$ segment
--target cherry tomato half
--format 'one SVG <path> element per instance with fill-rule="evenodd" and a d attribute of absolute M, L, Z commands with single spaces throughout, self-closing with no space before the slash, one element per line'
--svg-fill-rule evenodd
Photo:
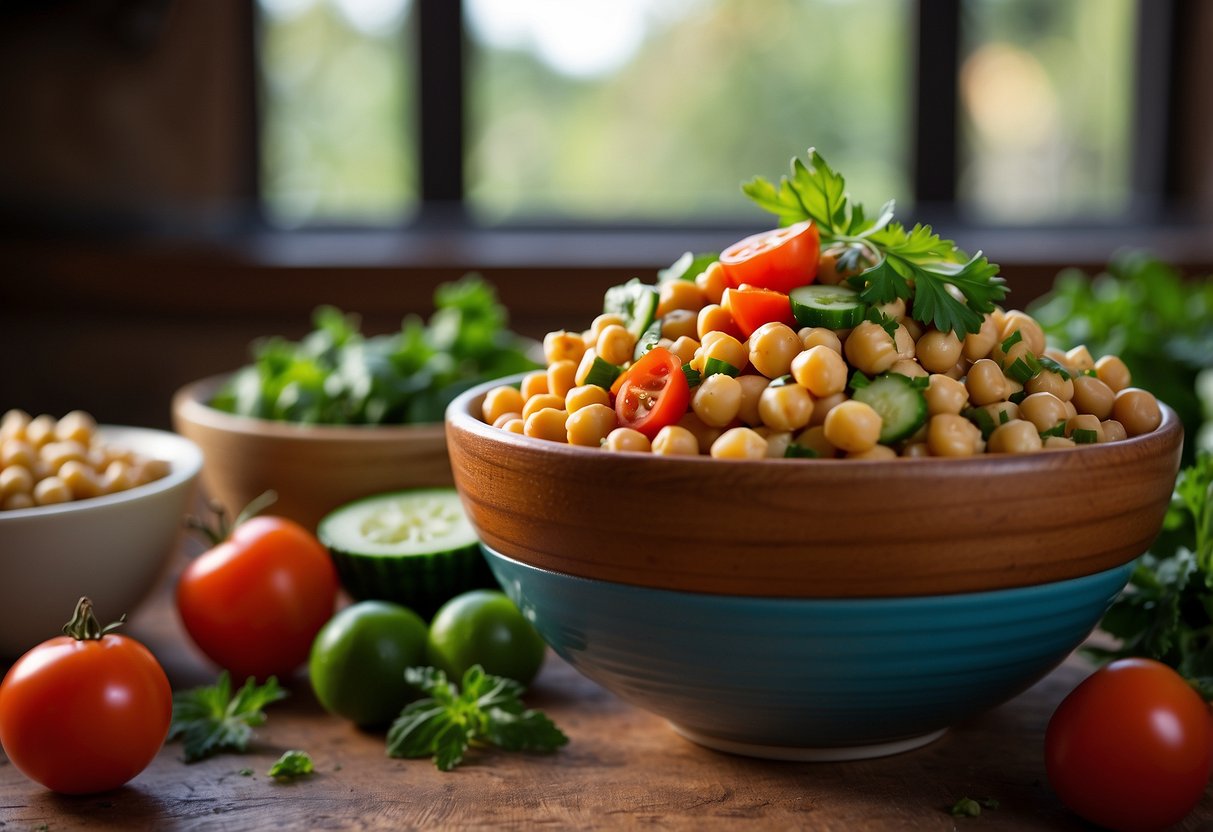
<path fill-rule="evenodd" d="M 1213 764 L 1213 718 L 1206 703 L 1175 671 L 1159 662 L 1135 658 L 1115 661 L 1095 672 L 1066 697 L 1051 718 L 1045 737 L 1045 761 L 1049 781 L 1061 800 L 1079 815 L 1092 822 L 1114 830 L 1157 830 L 1179 822 L 1202 798 Z"/>
<path fill-rule="evenodd" d="M 793 225 L 752 235 L 726 248 L 721 254 L 719 260 L 730 285 L 737 287 L 743 284 L 788 293 L 791 289 L 812 283 L 816 277 L 820 252 L 820 241 L 818 229 L 810 220 Z"/>
<path fill-rule="evenodd" d="M 230 671 L 237 684 L 251 675 L 262 680 L 271 675 L 287 677 L 308 657 L 314 638 L 334 612 L 339 582 L 327 549 L 310 533 L 294 521 L 281 517 L 259 516 L 238 524 L 230 537 L 191 562 L 181 574 L 176 593 L 178 610 L 187 632 L 202 651 L 217 664 Z"/>
<path fill-rule="evenodd" d="M 786 324 L 794 329 L 799 328 L 793 315 L 790 300 L 787 294 L 766 289 L 754 288 L 737 289 L 730 288 L 725 290 L 721 304 L 731 315 L 741 332 L 743 338 L 749 338 L 752 333 L 764 324 L 772 322 L 778 322 Z"/>
<path fill-rule="evenodd" d="M 645 354 L 620 376 L 613 388 L 616 395 L 615 407 L 620 426 L 635 429 L 650 439 L 654 438 L 662 427 L 676 423 L 685 413 L 690 401 L 689 386 L 678 357 L 662 347 L 655 347 Z"/>
<path fill-rule="evenodd" d="M 81 627 L 92 626 L 91 633 L 81 629 L 40 643 L 15 662 L 0 685 L 0 743 L 13 764 L 29 778 L 54 791 L 67 794 L 89 794 L 115 789 L 137 776 L 155 757 L 169 732 L 172 710 L 172 692 L 164 671 L 150 652 L 138 641 L 100 629 L 87 599 L 81 599 L 69 628 L 79 622 Z"/>

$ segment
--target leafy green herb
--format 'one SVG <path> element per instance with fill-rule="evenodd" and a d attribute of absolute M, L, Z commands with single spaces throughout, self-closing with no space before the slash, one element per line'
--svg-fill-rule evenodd
<path fill-rule="evenodd" d="M 1142 656 L 1158 660 L 1178 670 L 1207 700 L 1213 700 L 1213 452 L 1201 452 L 1195 464 L 1181 472 L 1166 519 L 1163 533 L 1135 568 L 1128 585 L 1101 620 L 1101 628 L 1120 642 L 1114 649 L 1089 647 L 1083 652 L 1100 662 L 1127 656 Z"/>
<path fill-rule="evenodd" d="M 720 257 L 717 253 L 706 253 L 694 254 L 689 251 L 683 254 L 670 266 L 658 271 L 658 283 L 663 283 L 675 280 L 683 280 L 692 281 Z"/>
<path fill-rule="evenodd" d="M 314 764 L 307 752 L 299 750 L 288 750 L 273 764 L 267 773 L 271 777 L 279 779 L 289 779 L 312 774 L 314 770 Z"/>
<path fill-rule="evenodd" d="M 449 771 L 460 763 L 469 747 L 474 744 L 491 744 L 508 751 L 551 752 L 567 743 L 568 739 L 542 712 L 525 708 L 521 700 L 525 688 L 516 681 L 484 673 L 478 664 L 464 674 L 459 687 L 448 681 L 445 673 L 430 667 L 407 669 L 407 681 L 429 695 L 408 705 L 390 728 L 387 737 L 388 756 L 412 758 L 431 756 L 438 770 Z"/>
<path fill-rule="evenodd" d="M 851 202 L 842 176 L 830 168 L 815 148 L 808 151 L 808 163 L 793 158 L 791 175 L 782 177 L 778 186 L 758 176 L 743 186 L 743 191 L 761 207 L 777 215 L 784 226 L 811 219 L 818 228 L 823 245 L 842 245 L 846 250 L 839 263 L 860 262 L 876 257 L 877 264 L 850 279 L 865 303 L 884 304 L 899 298 L 912 303 L 910 313 L 914 319 L 960 336 L 980 330 L 984 315 L 1006 296 L 1005 280 L 997 276 L 998 268 L 979 253 L 970 258 L 951 241 L 940 238 L 929 226 L 917 225 L 908 230 L 894 219 L 894 203 L 890 199 L 874 218 L 868 218 L 861 204 Z"/>
<path fill-rule="evenodd" d="M 949 810 L 949 814 L 956 817 L 976 817 L 980 815 L 983 808 L 993 810 L 999 809 L 1000 803 L 996 798 L 982 798 L 974 799 L 967 797 L 961 797 Z"/>
<path fill-rule="evenodd" d="M 784 454 L 784 458 L 819 458 L 818 452 L 811 448 L 792 442 L 786 448 Z"/>
<path fill-rule="evenodd" d="M 313 316 L 315 330 L 296 343 L 280 337 L 261 339 L 253 345 L 254 364 L 237 371 L 209 403 L 217 409 L 251 417 L 312 424 L 394 424 L 442 421 L 446 405 L 457 395 L 480 381 L 538 367 L 527 355 L 525 343 L 507 329 L 507 312 L 497 301 L 494 288 L 474 274 L 439 286 L 435 293 L 435 311 L 426 324 L 418 315 L 406 317 L 397 333 L 367 337 L 360 332 L 360 319 L 329 306 L 318 307 Z"/>
<path fill-rule="evenodd" d="M 251 676 L 233 697 L 230 676 L 225 670 L 215 684 L 175 693 L 173 697 L 172 718 L 168 740 L 183 739 L 186 763 L 191 763 L 223 751 L 245 752 L 253 734 L 252 729 L 266 723 L 264 707 L 289 695 L 278 684 L 276 678 L 271 677 L 260 687 Z"/>

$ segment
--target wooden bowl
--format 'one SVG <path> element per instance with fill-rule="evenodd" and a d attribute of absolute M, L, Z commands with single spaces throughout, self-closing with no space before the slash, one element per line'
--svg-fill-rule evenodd
<path fill-rule="evenodd" d="M 173 395 L 172 412 L 174 430 L 195 442 L 203 450 L 202 484 L 207 495 L 218 500 L 233 517 L 255 497 L 272 488 L 279 496 L 269 513 L 292 518 L 311 530 L 327 512 L 357 498 L 404 488 L 451 485 L 452 478 L 441 424 L 406 426 L 309 426 L 237 416 L 210 407 L 206 404 L 226 378 L 218 375 L 188 385 Z"/>
<path fill-rule="evenodd" d="M 1156 432 L 1116 443 L 1016 456 L 989 455 L 960 459 L 726 461 L 702 457 L 659 457 L 637 453 L 611 453 L 525 437 L 493 428 L 479 418 L 483 396 L 501 381 L 475 387 L 455 400 L 447 412 L 447 439 L 456 485 L 485 545 L 526 565 L 573 576 L 668 590 L 780 598 L 845 598 L 937 595 L 1039 585 L 1100 573 L 1126 563 L 1145 551 L 1161 527 L 1179 465 L 1183 429 L 1170 407 Z"/>

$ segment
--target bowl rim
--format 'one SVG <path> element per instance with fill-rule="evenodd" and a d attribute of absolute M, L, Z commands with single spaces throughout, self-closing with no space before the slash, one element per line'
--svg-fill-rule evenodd
<path fill-rule="evenodd" d="M 159 479 L 115 493 L 61 503 L 0 512 L 0 527 L 9 522 L 47 518 L 70 513 L 79 514 L 105 510 L 110 507 L 136 501 L 175 489 L 187 484 L 199 475 L 203 464 L 203 454 L 198 445 L 191 440 L 174 432 L 145 427 L 102 424 L 97 426 L 97 434 L 108 443 L 119 445 L 134 445 L 141 439 L 154 438 L 157 442 L 167 443 L 174 448 L 167 461 L 172 465 L 169 474 Z"/>
<path fill-rule="evenodd" d="M 1034 452 L 1025 454 L 982 453 L 966 457 L 897 457 L 893 459 L 846 459 L 766 458 L 759 460 L 717 459 L 705 454 L 664 457 L 641 451 L 611 452 L 610 459 L 635 460 L 657 457 L 662 465 L 709 465 L 716 469 L 769 465 L 840 468 L 848 470 L 879 470 L 903 466 L 932 469 L 931 473 L 946 472 L 952 475 L 975 474 L 991 465 L 1007 470 L 1029 467 L 1047 469 L 1074 459 L 1090 462 L 1108 461 L 1119 454 L 1159 452 L 1171 442 L 1174 434 L 1179 434 L 1182 442 L 1183 427 L 1175 411 L 1160 399 L 1162 421 L 1154 431 L 1114 442 L 1097 443 L 1068 450 Z M 449 427 L 468 432 L 480 438 L 532 452 L 580 455 L 603 455 L 600 448 L 579 446 L 531 437 L 496 428 L 474 415 L 472 409 L 474 402 L 495 387 L 518 384 L 527 373 L 519 373 L 484 382 L 462 393 L 451 402 L 446 411 L 446 421 Z M 1055 460 L 1051 465 L 1043 460 Z"/>
<path fill-rule="evenodd" d="M 444 422 L 380 425 L 348 425 L 308 424 L 273 420 L 230 413 L 209 406 L 206 401 L 235 371 L 213 375 L 188 383 L 177 390 L 172 397 L 172 412 L 175 419 L 212 430 L 254 437 L 270 437 L 287 440 L 305 441 L 316 438 L 328 440 L 353 439 L 365 441 L 394 440 L 408 437 L 429 438 L 443 434 Z"/>

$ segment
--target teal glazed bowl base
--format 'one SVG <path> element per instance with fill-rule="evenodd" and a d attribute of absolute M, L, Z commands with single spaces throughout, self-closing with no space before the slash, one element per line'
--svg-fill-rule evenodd
<path fill-rule="evenodd" d="M 698 744 L 726 752 L 773 759 L 823 761 L 863 759 L 909 751 L 939 738 L 949 726 L 1008 701 L 1046 675 L 1086 638 L 1129 577 L 1134 563 L 1078 578 L 1026 587 L 949 595 L 853 599 L 791 599 L 703 594 L 641 587 L 571 576 L 530 566 L 484 547 L 492 570 L 502 586 L 556 653 L 587 677 L 631 703 L 666 719 L 679 734 Z"/>

